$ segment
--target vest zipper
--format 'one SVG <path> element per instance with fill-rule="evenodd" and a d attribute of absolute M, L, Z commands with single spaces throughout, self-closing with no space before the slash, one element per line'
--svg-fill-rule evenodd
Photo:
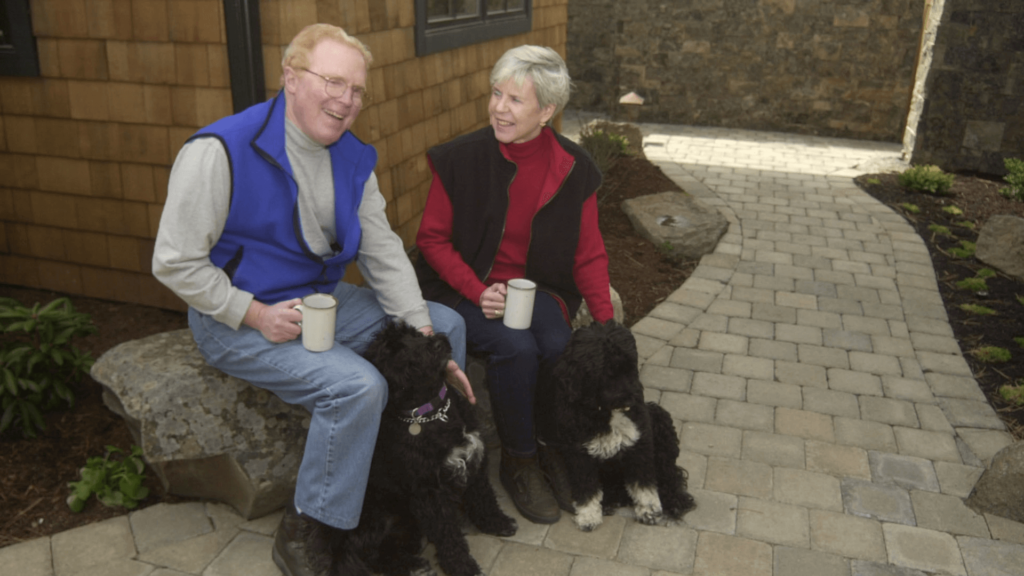
<path fill-rule="evenodd" d="M 515 166 L 515 171 L 506 188 L 506 212 L 503 220 L 501 233 L 499 239 L 498 247 L 500 250 L 500 245 L 503 240 L 505 230 L 507 225 L 508 211 L 510 207 L 510 188 L 518 172 L 518 166 L 513 160 L 507 160 Z M 484 281 L 489 277 L 496 259 L 497 253 L 497 249 L 486 272 L 481 280 Z"/>
<path fill-rule="evenodd" d="M 541 207 L 537 209 L 531 218 L 530 224 L 530 234 L 527 249 L 527 259 L 524 265 L 524 275 L 528 276 L 527 271 L 527 267 L 529 264 L 529 255 L 532 242 L 533 222 L 537 214 L 554 200 L 563 188 L 565 183 L 570 176 L 576 164 L 575 158 L 568 172 L 566 173 L 555 192 Z M 567 304 L 557 295 L 552 292 L 544 291 L 552 296 L 568 312 Z"/>

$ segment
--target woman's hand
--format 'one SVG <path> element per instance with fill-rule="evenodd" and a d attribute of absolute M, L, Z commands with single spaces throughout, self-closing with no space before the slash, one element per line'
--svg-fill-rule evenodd
<path fill-rule="evenodd" d="M 507 293 L 506 285 L 502 283 L 496 283 L 486 288 L 480 297 L 479 305 L 483 312 L 485 317 L 489 319 L 495 319 L 503 316 L 505 307 L 505 297 Z"/>

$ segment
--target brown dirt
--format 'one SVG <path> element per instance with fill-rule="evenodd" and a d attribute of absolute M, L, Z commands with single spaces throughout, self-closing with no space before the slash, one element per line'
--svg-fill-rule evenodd
<path fill-rule="evenodd" d="M 1008 405 L 999 394 L 1000 387 L 1018 382 L 1024 385 L 1024 346 L 1013 339 L 1024 337 L 1024 305 L 1017 299 L 1024 296 L 1024 282 L 1000 273 L 986 280 L 987 290 L 979 293 L 957 287 L 955 282 L 976 276 L 978 270 L 989 267 L 974 257 L 958 258 L 949 250 L 960 247 L 960 241 L 976 242 L 978 234 L 989 216 L 1006 214 L 1024 217 L 1024 203 L 1008 200 L 997 192 L 1006 184 L 969 176 L 957 176 L 949 193 L 943 196 L 936 196 L 899 187 L 896 174 L 877 174 L 858 177 L 855 181 L 861 188 L 905 217 L 923 239 L 928 247 L 952 328 L 966 359 L 985 395 L 1018 439 L 1024 438 L 1024 408 Z M 1008 362 L 994 364 L 981 361 L 972 352 L 983 346 L 996 346 L 1008 350 L 1012 356 Z M 961 305 L 982 305 L 997 312 L 992 316 L 981 316 L 962 310 Z M 951 215 L 942 209 L 953 205 L 963 211 L 963 215 Z M 931 229 L 935 225 L 946 227 L 951 235 L 946 236 Z M 912 204 L 921 210 L 913 214 L 901 204 Z M 963 226 L 963 222 L 973 223 L 974 229 Z"/>
<path fill-rule="evenodd" d="M 0 547 L 64 531 L 82 525 L 125 514 L 126 510 L 105 507 L 92 499 L 81 513 L 72 513 L 64 501 L 69 493 L 66 483 L 79 480 L 79 471 L 89 457 L 102 456 L 106 444 L 128 450 L 134 441 L 122 419 L 107 409 L 102 402 L 100 385 L 89 378 L 75 387 L 76 403 L 73 409 L 54 412 L 46 416 L 47 430 L 34 439 L 23 439 L 10 432 L 0 439 Z M 654 306 L 682 284 L 692 270 L 692 263 L 679 267 L 672 266 L 653 245 L 636 236 L 627 218 L 618 207 L 623 199 L 680 188 L 642 157 L 621 159 L 609 172 L 601 192 L 600 225 L 611 261 L 611 283 L 623 297 L 626 324 L 630 325 L 647 314 Z M 90 314 L 99 331 L 74 343 L 95 358 L 119 343 L 188 326 L 184 314 L 149 307 L 70 296 L 76 310 Z M 12 297 L 25 305 L 47 302 L 64 295 L 48 291 L 0 285 L 0 296 Z M 186 500 L 164 494 L 157 478 L 147 469 L 146 485 L 152 493 L 139 506 Z"/>

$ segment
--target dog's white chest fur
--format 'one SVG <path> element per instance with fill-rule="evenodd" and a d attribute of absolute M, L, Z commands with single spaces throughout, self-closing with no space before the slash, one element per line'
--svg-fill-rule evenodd
<path fill-rule="evenodd" d="M 479 432 L 475 431 L 470 433 L 464 431 L 463 435 L 465 439 L 464 443 L 457 446 L 452 449 L 445 461 L 445 467 L 451 470 L 456 477 L 466 481 L 470 472 L 478 466 L 482 458 L 484 451 L 484 444 L 481 439 Z"/>
<path fill-rule="evenodd" d="M 634 445 L 640 437 L 640 432 L 633 421 L 620 409 L 614 409 L 610 421 L 610 431 L 594 438 L 584 444 L 587 451 L 593 457 L 604 460 L 611 458 L 621 451 Z"/>

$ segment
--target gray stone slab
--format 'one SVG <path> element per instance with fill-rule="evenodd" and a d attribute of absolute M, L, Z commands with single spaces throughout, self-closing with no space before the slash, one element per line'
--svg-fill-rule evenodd
<path fill-rule="evenodd" d="M 802 389 L 800 385 L 756 380 L 752 379 L 747 382 L 747 402 L 771 406 L 783 406 L 796 409 L 802 408 Z"/>
<path fill-rule="evenodd" d="M 878 521 L 837 512 L 822 510 L 809 510 L 811 532 L 811 549 L 825 552 L 849 558 L 883 562 L 887 561 L 886 546 L 881 525 Z"/>
<path fill-rule="evenodd" d="M 690 573 L 693 568 L 698 541 L 698 534 L 695 530 L 682 526 L 668 527 L 650 526 L 632 522 L 627 524 L 619 549 L 617 560 L 630 565 L 641 566 L 657 570 L 664 570 L 677 573 Z M 521 571 L 513 574 L 535 574 L 530 571 Z M 572 557 L 564 557 L 567 561 L 572 562 Z"/>
<path fill-rule="evenodd" d="M 839 511 L 843 509 L 839 480 L 831 475 L 800 469 L 775 467 L 773 477 L 774 484 L 773 489 L 774 499 L 780 502 L 810 508 Z"/>
<path fill-rule="evenodd" d="M 944 374 L 933 372 L 925 373 L 925 379 L 931 387 L 935 396 L 959 398 L 981 401 L 986 401 L 986 397 L 980 388 L 976 380 L 971 376 L 963 376 Z"/>
<path fill-rule="evenodd" d="M 772 467 L 763 463 L 732 458 L 725 458 L 710 456 L 708 462 L 704 486 L 708 490 L 743 496 L 750 496 L 763 499 L 768 499 L 772 498 L 773 482 Z"/>
<path fill-rule="evenodd" d="M 1000 430 L 1006 430 L 1005 424 L 988 402 L 950 398 L 940 398 L 939 404 L 951 425 L 955 427 L 961 427 Z"/>
<path fill-rule="evenodd" d="M 853 560 L 851 563 L 852 576 L 929 576 L 923 572 L 909 568 L 882 563 L 872 562 L 860 560 Z"/>
<path fill-rule="evenodd" d="M 959 376 L 971 377 L 972 373 L 969 366 L 962 356 L 957 355 L 943 354 L 925 351 L 919 351 L 917 355 L 922 368 L 926 373 L 930 372 L 934 372 Z"/>
<path fill-rule="evenodd" d="M 136 552 L 129 521 L 127 516 L 120 516 L 69 530 L 53 535 L 50 540 L 54 573 L 58 576 L 65 576 L 94 567 L 102 566 L 116 561 L 129 559 L 135 556 Z"/>
<path fill-rule="evenodd" d="M 828 383 L 830 389 L 843 392 L 860 395 L 871 395 L 880 396 L 883 394 L 883 390 L 880 377 L 872 374 L 836 368 L 828 368 Z"/>
<path fill-rule="evenodd" d="M 985 469 L 984 468 L 940 461 L 933 463 L 942 493 L 962 498 L 968 498 Z"/>
<path fill-rule="evenodd" d="M 803 391 L 803 408 L 809 411 L 838 416 L 843 416 L 851 418 L 859 418 L 860 412 L 857 397 L 852 394 L 838 391 L 813 388 L 808 388 Z"/>
<path fill-rule="evenodd" d="M 672 338 L 685 327 L 685 324 L 649 316 L 639 320 L 629 329 L 635 334 L 639 334 L 666 341 Z"/>
<path fill-rule="evenodd" d="M 798 344 L 798 356 L 800 362 L 830 368 L 835 368 L 850 369 L 849 357 L 847 351 L 841 349 L 829 348 L 807 344 Z"/>
<path fill-rule="evenodd" d="M 906 401 L 869 396 L 861 396 L 860 399 L 861 418 L 893 425 L 909 427 L 916 427 L 920 426 L 914 404 Z"/>
<path fill-rule="evenodd" d="M 840 478 L 851 477 L 866 479 L 871 479 L 871 472 L 866 451 L 861 448 L 809 440 L 804 443 L 804 449 L 806 457 L 806 468 L 811 471 L 826 473 Z"/>
<path fill-rule="evenodd" d="M 839 348 L 846 350 L 857 350 L 867 352 L 871 352 L 873 348 L 870 335 L 864 333 L 826 328 L 822 331 L 824 347 Z"/>
<path fill-rule="evenodd" d="M 648 316 L 659 319 L 664 320 L 683 325 L 687 325 L 704 312 L 703 310 L 673 302 L 663 302 L 653 309 Z"/>
<path fill-rule="evenodd" d="M 272 561 L 267 561 L 271 556 L 273 541 L 271 537 L 245 532 L 241 532 L 203 572 L 203 576 L 279 576 L 280 572 Z"/>
<path fill-rule="evenodd" d="M 898 447 L 894 433 L 891 426 L 881 423 L 841 417 L 836 417 L 835 424 L 836 441 L 840 444 L 855 446 L 868 450 L 878 450 L 888 452 L 896 452 Z"/>
<path fill-rule="evenodd" d="M 736 527 L 737 504 L 738 500 L 736 495 L 699 489 L 689 489 L 698 507 L 685 515 L 683 519 L 686 525 L 694 529 L 704 531 L 708 530 L 725 534 L 734 534 Z"/>
<path fill-rule="evenodd" d="M 763 405 L 740 402 L 728 399 L 722 399 L 718 402 L 715 420 L 716 424 L 748 430 L 755 430 L 770 432 L 774 429 L 774 411 L 772 407 Z"/>
<path fill-rule="evenodd" d="M 51 576 L 53 572 L 53 564 L 50 546 L 50 538 L 38 538 L 0 548 L 0 566 L 4 566 L 12 575 L 25 576 Z"/>
<path fill-rule="evenodd" d="M 878 354 L 858 351 L 854 350 L 849 352 L 849 361 L 851 370 L 865 372 L 882 376 L 884 375 L 903 376 L 903 371 L 899 358 L 883 354 Z"/>
<path fill-rule="evenodd" d="M 1014 441 L 1006 431 L 984 430 L 965 428 L 955 428 L 957 435 L 969 448 L 972 453 L 987 466 L 991 461 L 994 455 Z M 973 464 L 965 459 L 964 464 Z"/>
<path fill-rule="evenodd" d="M 742 438 L 742 431 L 738 429 L 697 422 L 685 422 L 681 429 L 681 448 L 709 456 L 718 456 L 732 458 L 739 458 L 741 454 Z"/>
<path fill-rule="evenodd" d="M 714 422 L 717 401 L 715 398 L 685 394 L 664 392 L 659 403 L 676 419 L 691 422 Z"/>
<path fill-rule="evenodd" d="M 925 380 L 924 380 L 887 375 L 882 377 L 882 388 L 883 392 L 886 397 L 900 400 L 905 400 L 916 403 L 933 404 L 937 401 L 930 387 Z"/>
<path fill-rule="evenodd" d="M 650 573 L 647 568 L 638 566 L 633 566 L 618 562 L 583 556 L 576 558 L 573 562 L 571 571 L 569 576 L 648 576 Z"/>
<path fill-rule="evenodd" d="M 164 504 L 148 507 L 133 513 L 129 517 L 136 547 L 139 553 L 144 553 L 152 549 L 212 532 L 214 528 L 206 512 L 205 506 L 199 501 L 174 505 Z"/>
<path fill-rule="evenodd" d="M 851 576 L 851 571 L 849 563 L 846 559 L 835 555 L 813 550 L 783 546 L 776 546 L 774 550 L 774 574 L 789 576 Z"/>
<path fill-rule="evenodd" d="M 607 559 L 614 558 L 618 550 L 621 539 L 627 524 L 634 521 L 622 516 L 614 515 L 605 517 L 598 528 L 590 532 L 584 532 L 578 529 L 567 513 L 563 514 L 561 520 L 550 526 L 543 544 L 546 548 L 568 554 Z"/>
<path fill-rule="evenodd" d="M 726 398 L 739 401 L 745 400 L 746 379 L 741 377 L 707 372 L 695 372 L 691 388 L 691 394 L 707 396 L 718 398 Z"/>
<path fill-rule="evenodd" d="M 899 453 L 903 455 L 915 456 L 932 460 L 941 460 L 960 464 L 962 460 L 954 438 L 947 433 L 915 429 L 897 426 L 893 428 L 899 448 Z"/>
<path fill-rule="evenodd" d="M 876 483 L 860 479 L 850 478 L 844 478 L 841 483 L 842 497 L 844 508 L 847 513 L 867 518 L 871 518 L 885 522 L 895 522 L 908 525 L 915 525 L 915 519 L 914 510 L 910 496 L 907 490 L 895 485 L 886 483 Z"/>
<path fill-rule="evenodd" d="M 765 463 L 772 466 L 782 466 L 792 468 L 803 468 L 805 464 L 804 439 L 798 437 L 785 435 L 768 433 L 748 430 L 744 432 L 741 456 L 743 460 Z"/>
<path fill-rule="evenodd" d="M 720 373 L 722 369 L 722 363 L 724 358 L 724 354 L 699 350 L 694 350 L 683 348 L 677 348 L 672 355 L 670 366 L 676 368 L 681 368 L 697 372 L 707 372 Z"/>
<path fill-rule="evenodd" d="M 937 476 L 932 462 L 927 459 L 875 451 L 868 451 L 868 458 L 873 482 L 882 484 L 887 483 L 895 484 L 909 490 L 914 489 L 938 492 L 940 488 Z"/>
<path fill-rule="evenodd" d="M 827 375 L 827 371 L 826 367 L 778 360 L 775 363 L 775 379 L 782 383 L 804 386 L 811 386 L 821 388 L 827 387 L 828 383 Z"/>
<path fill-rule="evenodd" d="M 969 537 L 961 536 L 957 538 L 962 556 L 968 572 L 972 576 L 1019 576 L 1024 565 L 1024 546 L 1019 544 Z"/>
<path fill-rule="evenodd" d="M 757 498 L 741 497 L 738 502 L 736 528 L 736 535 L 774 544 L 807 548 L 809 544 L 808 510 L 804 507 L 783 504 Z"/>
<path fill-rule="evenodd" d="M 693 573 L 699 575 L 734 576 L 772 576 L 772 548 L 769 544 L 749 539 L 703 531 L 698 539 L 696 559 L 693 566 Z"/>
<path fill-rule="evenodd" d="M 775 431 L 778 434 L 790 435 L 825 442 L 835 442 L 836 437 L 832 417 L 822 414 L 801 410 L 795 410 L 783 407 L 776 408 Z"/>
<path fill-rule="evenodd" d="M 917 522 L 917 526 L 957 535 L 973 536 L 983 538 L 990 538 L 990 533 L 984 517 L 967 507 L 962 498 L 928 491 L 912 490 L 910 494 Z"/>
<path fill-rule="evenodd" d="M 135 559 L 152 565 L 168 567 L 184 573 L 193 574 L 200 574 L 205 567 L 209 565 L 241 531 L 236 527 L 229 527 L 186 540 L 177 541 L 139 554 Z"/>
<path fill-rule="evenodd" d="M 641 383 L 646 387 L 669 391 L 686 393 L 690 390 L 693 374 L 692 370 L 645 364 L 641 370 L 639 375 Z"/>
<path fill-rule="evenodd" d="M 985 513 L 984 515 L 990 529 L 993 539 L 1000 540 L 1021 545 L 1024 545 L 1024 523 L 1017 522 L 989 513 Z"/>
<path fill-rule="evenodd" d="M 509 542 L 502 548 L 489 573 L 490 576 L 519 576 L 526 574 L 541 576 L 567 576 L 570 572 L 574 557 L 540 547 L 513 542 Z"/>
<path fill-rule="evenodd" d="M 955 539 L 949 534 L 905 525 L 888 523 L 882 525 L 889 563 L 914 569 L 958 576 L 967 576 L 960 550 Z"/>

